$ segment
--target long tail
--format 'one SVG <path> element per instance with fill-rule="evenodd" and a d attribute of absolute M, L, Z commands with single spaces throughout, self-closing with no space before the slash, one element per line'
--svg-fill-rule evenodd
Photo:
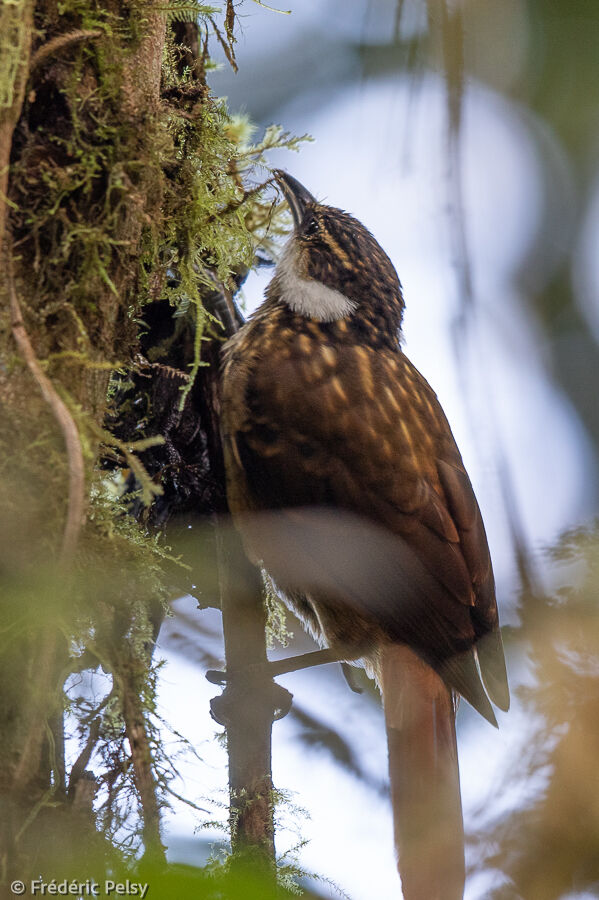
<path fill-rule="evenodd" d="M 406 646 L 390 645 L 382 651 L 378 673 L 383 697 L 388 743 L 390 778 L 396 850 L 404 900 L 462 900 L 465 880 L 463 827 L 453 703 L 450 693 L 437 673 Z"/>

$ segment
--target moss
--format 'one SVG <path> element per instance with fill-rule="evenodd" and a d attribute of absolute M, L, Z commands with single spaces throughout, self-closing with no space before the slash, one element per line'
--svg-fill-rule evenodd
<path fill-rule="evenodd" d="M 275 584 L 266 570 L 262 569 L 261 573 L 264 587 L 264 600 L 266 609 L 267 623 L 266 628 L 267 644 L 271 649 L 277 642 L 285 648 L 293 637 L 293 632 L 289 631 L 287 610 L 277 591 Z"/>
<path fill-rule="evenodd" d="M 21 66 L 26 34 L 25 15 L 26 0 L 12 0 L 8 2 L 1 0 L 0 5 L 0 110 L 10 108 L 14 100 L 14 88 L 18 73 L 19 66 Z"/>
<path fill-rule="evenodd" d="M 248 186 L 256 166 L 274 146 L 296 149 L 300 140 L 274 127 L 256 144 L 248 120 L 230 115 L 224 100 L 212 97 L 198 68 L 192 71 L 170 35 L 163 52 L 161 102 L 141 113 L 130 104 L 127 65 L 145 37 L 149 12 L 146 3 L 130 2 L 121 10 L 87 0 L 51 0 L 35 4 L 37 50 L 61 34 L 83 29 L 98 36 L 68 44 L 43 59 L 31 74 L 25 106 L 14 135 L 9 190 L 17 288 L 25 322 L 42 366 L 67 404 L 78 428 L 91 484 L 86 525 L 82 531 L 73 571 L 63 581 L 52 568 L 67 508 L 67 464 L 61 439 L 11 342 L 8 315 L 0 311 L 0 388 L 5 405 L 0 430 L 0 535 L 12 549 L 5 570 L 14 601 L 7 604 L 2 628 L 22 641 L 0 649 L 25 656 L 46 627 L 58 632 L 66 650 L 60 657 L 62 674 L 103 666 L 114 689 L 107 702 L 66 701 L 84 748 L 89 741 L 103 761 L 102 814 L 108 835 L 133 849 L 139 843 L 140 825 L 118 691 L 124 680 L 139 695 L 162 799 L 165 803 L 170 769 L 161 751 L 154 710 L 156 671 L 151 658 L 152 641 L 169 594 L 167 570 L 179 565 L 160 538 L 129 513 L 135 504 L 149 506 L 161 491 L 160 483 L 146 472 L 139 455 L 162 439 L 149 431 L 151 407 L 135 422 L 140 441 L 120 440 L 112 432 L 124 391 L 140 371 L 139 351 L 145 316 L 153 304 L 167 300 L 176 316 L 176 327 L 192 335 L 193 356 L 180 398 L 183 404 L 200 371 L 205 340 L 222 337 L 220 326 L 203 303 L 217 282 L 232 290 L 252 264 L 259 246 L 271 250 L 270 241 L 288 226 L 280 208 L 264 197 L 264 185 Z M 185 22 L 194 10 L 203 15 L 202 38 L 214 32 L 213 9 L 179 2 L 168 15 Z M 124 467 L 135 475 L 135 497 L 114 488 Z M 60 693 L 58 676 L 47 689 L 54 709 Z M 8 94 L 10 77 L 0 70 L 0 99 Z M 55 753 L 44 778 L 57 779 Z M 153 349 L 157 362 L 168 349 L 165 342 Z M 222 30 L 232 49 L 230 17 Z M 210 67 L 205 53 L 199 67 Z"/>

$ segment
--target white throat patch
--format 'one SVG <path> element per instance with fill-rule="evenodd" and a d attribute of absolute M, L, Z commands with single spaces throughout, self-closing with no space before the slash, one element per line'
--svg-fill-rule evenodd
<path fill-rule="evenodd" d="M 279 280 L 282 300 L 294 311 L 304 316 L 318 321 L 331 322 L 345 317 L 353 312 L 358 304 L 340 292 L 312 279 L 303 278 L 297 274 L 296 261 L 292 237 L 286 245 L 276 269 L 276 274 Z"/>

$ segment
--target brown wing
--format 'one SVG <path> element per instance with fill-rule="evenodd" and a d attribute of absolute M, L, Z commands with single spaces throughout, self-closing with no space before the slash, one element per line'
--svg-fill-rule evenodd
<path fill-rule="evenodd" d="M 402 353 L 377 352 L 369 347 L 327 344 L 302 333 L 291 344 L 269 348 L 268 357 L 255 359 L 230 393 L 241 388 L 248 415 L 229 417 L 229 455 L 243 476 L 244 496 L 233 500 L 233 506 L 273 509 L 297 506 L 333 506 L 368 518 L 399 536 L 433 576 L 437 587 L 416 610 L 403 602 L 387 603 L 375 613 L 390 638 L 406 641 L 439 664 L 468 649 L 485 634 L 497 633 L 497 614 L 490 556 L 478 505 L 445 416 L 431 388 Z M 498 686 L 493 692 L 502 702 L 500 665 L 493 669 Z"/>

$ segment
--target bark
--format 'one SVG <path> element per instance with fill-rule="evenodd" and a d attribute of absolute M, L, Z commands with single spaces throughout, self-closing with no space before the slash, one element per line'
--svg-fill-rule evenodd
<path fill-rule="evenodd" d="M 229 764 L 230 813 L 232 848 L 237 864 L 256 867 L 260 873 L 274 879 L 275 865 L 272 776 L 271 771 L 271 736 L 275 710 L 272 679 L 264 674 L 251 675 L 252 669 L 266 662 L 265 617 L 259 572 L 246 559 L 239 537 L 228 527 L 222 531 L 219 538 L 223 627 L 225 646 L 226 668 L 229 679 L 223 695 L 211 702 L 214 718 L 226 726 Z"/>
<path fill-rule="evenodd" d="M 84 464 L 77 417 L 101 426 L 104 417 L 109 366 L 117 356 L 131 359 L 136 349 L 135 329 L 130 323 L 130 306 L 135 306 L 142 229 L 161 203 L 149 168 L 132 164 L 121 173 L 124 186 L 110 239 L 114 252 L 103 261 L 99 278 L 82 287 L 77 302 L 63 298 L 59 281 L 51 299 L 42 278 L 63 262 L 52 240 L 72 226 L 92 233 L 102 192 L 115 176 L 108 166 L 124 145 L 130 160 L 154 153 L 153 125 L 160 102 L 161 59 L 166 27 L 165 16 L 150 11 L 140 18 L 138 40 L 131 43 L 97 29 L 70 29 L 73 14 L 59 16 L 51 0 L 23 5 L 24 40 L 10 108 L 0 109 L 0 320 L 4 333 L 0 370 L 1 428 L 3 439 L 12 434 L 10 464 L 3 469 L 2 496 L 11 499 L 0 523 L 4 546 L 14 546 L 16 553 L 2 552 L 12 585 L 33 583 L 24 607 L 19 588 L 4 601 L 2 629 L 12 637 L 0 647 L 0 799 L 1 809 L 0 854 L 3 878 L 24 877 L 46 862 L 54 863 L 54 831 L 65 828 L 66 818 L 82 805 L 66 803 L 62 750 L 55 724 L 62 711 L 62 676 L 69 652 L 50 604 L 45 611 L 42 597 L 70 596 L 69 563 L 73 559 L 84 522 L 89 473 L 96 460 L 99 442 L 86 439 L 87 471 Z M 75 191 L 37 226 L 36 215 L 43 207 L 48 178 L 67 178 L 74 129 L 88 130 L 91 154 L 96 140 L 94 117 L 114 117 L 114 148 L 107 141 L 88 191 Z M 77 87 L 71 82 L 73 56 L 83 45 L 111 42 L 111 69 L 99 66 L 93 53 L 80 56 Z M 90 364 L 77 379 L 70 364 L 42 364 L 47 358 L 81 356 L 83 340 Z M 139 720 L 128 705 L 132 749 L 139 747 Z M 44 30 L 44 37 L 31 56 L 34 26 Z M 157 811 L 148 810 L 148 828 L 156 830 Z M 87 96 L 88 107 L 75 108 L 75 97 Z M 140 786 L 145 772 L 134 751 Z M 102 79 L 113 78 L 113 88 L 107 91 Z M 78 827 L 70 832 L 77 846 Z M 55 465 L 43 467 L 49 455 Z"/>

